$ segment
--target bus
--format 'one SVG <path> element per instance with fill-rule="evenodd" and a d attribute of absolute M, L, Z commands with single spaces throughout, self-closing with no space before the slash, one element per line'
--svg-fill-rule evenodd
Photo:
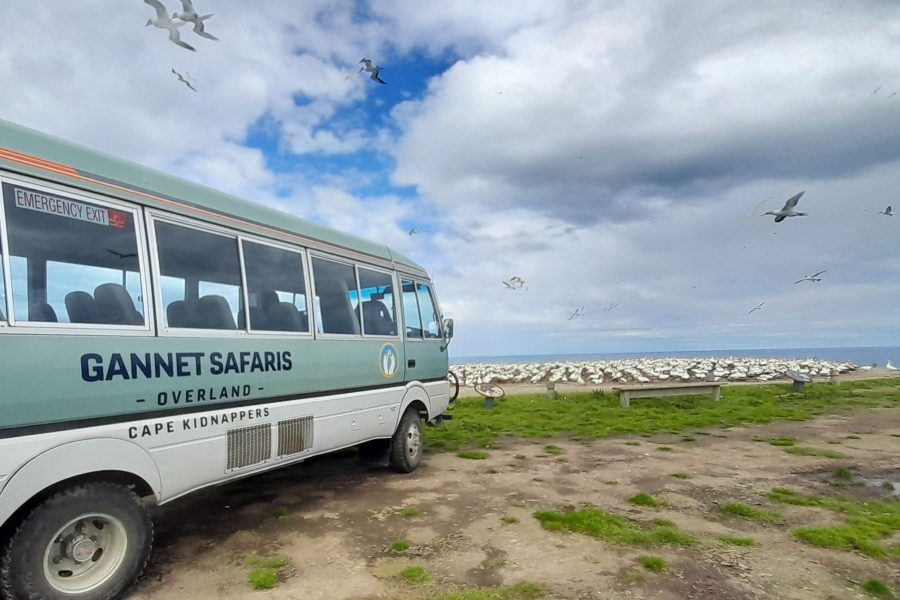
<path fill-rule="evenodd" d="M 169 502 L 202 488 L 288 465 L 343 448 L 359 446 L 361 457 L 382 460 L 398 472 L 413 472 L 422 457 L 422 424 L 440 425 L 449 402 L 447 349 L 454 330 L 452 320 L 443 319 L 432 281 L 423 267 L 383 244 L 374 243 L 12 124 L 0 121 L 0 382 L 0 595 L 8 598 L 105 599 L 118 597 L 139 576 L 149 557 L 153 528 L 147 506 Z"/>

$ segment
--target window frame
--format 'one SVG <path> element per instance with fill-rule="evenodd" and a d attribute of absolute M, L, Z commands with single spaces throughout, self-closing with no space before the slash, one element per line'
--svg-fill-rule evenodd
<path fill-rule="evenodd" d="M 317 290 L 315 286 L 315 278 L 312 260 L 317 258 L 350 266 L 353 268 L 354 278 L 356 287 L 357 297 L 360 298 L 359 282 L 358 273 L 356 269 L 357 262 L 352 259 L 333 254 L 309 250 L 309 276 L 310 278 L 309 287 L 312 293 L 310 299 L 311 313 L 315 314 L 315 303 Z M 358 308 L 355 312 L 359 321 L 360 330 L 360 334 L 353 334 L 320 332 L 317 330 L 318 320 L 314 315 L 314 321 L 311 319 L 311 324 L 315 321 L 316 327 L 310 327 L 314 332 L 316 339 L 325 339 L 348 340 L 355 339 L 360 340 L 364 339 L 361 309 L 361 298 L 358 303 Z"/>
<path fill-rule="evenodd" d="M 163 337 L 207 337 L 212 338 L 223 337 L 236 338 L 248 335 L 247 325 L 249 317 L 247 301 L 246 281 L 243 264 L 243 255 L 240 240 L 241 234 L 234 230 L 176 214 L 148 208 L 144 208 L 147 214 L 147 232 L 153 260 L 152 267 L 154 306 L 159 317 L 157 324 L 158 336 Z M 213 329 L 170 327 L 165 320 L 165 308 L 163 304 L 159 252 L 155 230 L 155 222 L 161 222 L 223 237 L 234 239 L 237 247 L 239 274 L 242 290 L 240 298 L 243 304 L 245 327 L 232 330 L 224 329 Z"/>
<path fill-rule="evenodd" d="M 281 242 L 253 236 L 239 235 L 239 244 L 241 264 L 241 272 L 243 287 L 246 331 L 248 335 L 268 338 L 277 337 L 295 337 L 311 339 L 315 336 L 316 329 L 315 310 L 313 305 L 314 301 L 310 294 L 311 288 L 310 275 L 311 267 L 307 259 L 308 250 Z M 270 330 L 259 330 L 253 329 L 249 314 L 249 288 L 247 284 L 246 264 L 244 260 L 243 242 L 253 243 L 299 254 L 301 259 L 307 308 L 307 314 L 309 331 L 305 332 Z"/>
<path fill-rule="evenodd" d="M 388 269 L 383 269 L 365 264 L 355 263 L 355 270 L 359 300 L 359 310 L 362 336 L 366 338 L 377 339 L 396 340 L 401 337 L 400 330 L 400 322 L 397 318 L 398 313 L 397 298 L 396 290 L 398 290 L 397 281 L 397 273 Z M 365 331 L 365 320 L 362 309 L 362 290 L 360 282 L 359 271 L 360 268 L 389 275 L 393 289 L 394 303 L 394 317 L 397 333 L 392 335 L 367 334 Z"/>
<path fill-rule="evenodd" d="M 422 337 L 410 337 L 406 335 L 406 313 L 405 302 L 403 305 L 403 341 L 412 342 L 442 343 L 446 341 L 443 336 L 443 315 L 440 306 L 437 301 L 437 296 L 435 291 L 433 282 L 428 280 L 403 273 L 398 273 L 402 284 L 403 280 L 412 282 L 415 287 L 415 293 L 416 305 L 420 320 Z M 430 298 L 438 319 L 439 333 L 438 337 L 425 337 L 425 326 L 418 295 L 418 285 L 425 284 L 429 291 Z"/>
<path fill-rule="evenodd" d="M 17 321 L 15 317 L 8 235 L 8 226 L 5 201 L 0 205 L 0 234 L 4 251 L 2 256 L 3 274 L 6 291 L 6 322 L 0 322 L 0 330 L 22 334 L 83 335 L 87 333 L 107 336 L 155 336 L 155 301 L 148 302 L 148 298 L 154 298 L 154 288 L 151 284 L 150 262 L 147 250 L 145 207 L 100 194 L 18 174 L 13 175 L 5 171 L 0 171 L 0 184 L 5 183 L 22 186 L 71 199 L 129 213 L 132 217 L 137 249 L 144 321 L 144 325 L 127 325 L 80 323 L 25 321 Z"/>

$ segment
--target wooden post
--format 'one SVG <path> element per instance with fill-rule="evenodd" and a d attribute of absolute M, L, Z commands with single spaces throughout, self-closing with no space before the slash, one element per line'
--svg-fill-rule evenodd
<path fill-rule="evenodd" d="M 556 399 L 558 395 L 555 389 L 555 383 L 548 380 L 546 384 L 547 394 L 547 398 L 551 400 Z"/>

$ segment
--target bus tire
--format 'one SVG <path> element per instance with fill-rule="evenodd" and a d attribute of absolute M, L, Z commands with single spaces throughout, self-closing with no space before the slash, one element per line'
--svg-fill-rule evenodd
<path fill-rule="evenodd" d="M 397 472 L 408 473 L 416 469 L 421 462 L 422 448 L 422 440 L 421 419 L 417 409 L 409 407 L 404 413 L 392 438 L 389 460 L 390 467 Z"/>
<path fill-rule="evenodd" d="M 138 578 L 147 562 L 152 544 L 153 526 L 149 515 L 136 494 L 124 486 L 108 483 L 86 483 L 56 492 L 35 507 L 19 524 L 0 556 L 0 597 L 35 600 L 111 600 L 118 597 Z"/>

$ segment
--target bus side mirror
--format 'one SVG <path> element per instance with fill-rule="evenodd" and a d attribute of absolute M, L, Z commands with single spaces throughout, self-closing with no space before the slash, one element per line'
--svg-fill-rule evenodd
<path fill-rule="evenodd" d="M 444 327 L 445 337 L 448 340 L 452 339 L 454 334 L 454 322 L 452 318 L 445 318 L 443 323 Z"/>

